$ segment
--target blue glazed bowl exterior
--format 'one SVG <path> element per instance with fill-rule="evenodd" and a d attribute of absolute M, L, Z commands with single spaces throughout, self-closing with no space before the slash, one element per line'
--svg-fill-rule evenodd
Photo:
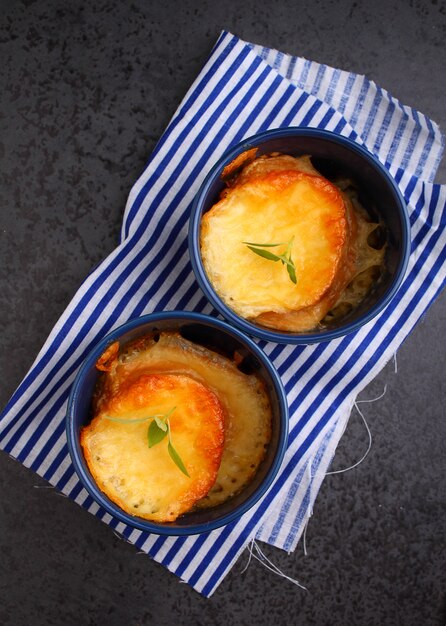
<path fill-rule="evenodd" d="M 140 530 L 161 535 L 191 535 L 210 531 L 234 521 L 251 508 L 266 492 L 271 485 L 281 465 L 287 444 L 288 434 L 288 408 L 286 396 L 280 377 L 263 351 L 249 338 L 223 321 L 198 313 L 176 311 L 155 313 L 131 320 L 113 331 L 95 346 L 84 361 L 73 384 L 69 398 L 66 419 L 66 429 L 69 451 L 76 471 L 84 487 L 97 503 L 111 515 L 122 522 Z M 237 351 L 251 371 L 256 372 L 266 386 L 272 406 L 272 436 L 265 458 L 252 482 L 240 493 L 222 505 L 185 514 L 173 523 L 155 523 L 126 513 L 110 500 L 98 487 L 89 470 L 82 451 L 79 437 L 81 428 L 91 420 L 91 402 L 94 389 L 100 373 L 95 366 L 97 360 L 111 343 L 119 341 L 122 346 L 138 337 L 160 332 L 164 330 L 178 331 L 186 338 L 230 357 Z"/>
<path fill-rule="evenodd" d="M 410 224 L 404 200 L 395 182 L 380 161 L 361 146 L 352 140 L 328 131 L 311 128 L 288 128 L 266 131 L 243 141 L 228 151 L 211 170 L 202 185 L 193 203 L 189 226 L 189 249 L 192 266 L 198 283 L 209 300 L 225 319 L 247 333 L 267 341 L 295 344 L 308 344 L 331 340 L 357 330 L 382 311 L 394 296 L 405 274 L 410 252 Z M 240 154 L 252 148 L 257 148 L 257 156 L 277 152 L 297 156 L 306 154 L 311 156 L 314 165 L 325 176 L 340 174 L 350 176 L 357 184 L 360 194 L 360 200 L 373 216 L 384 219 L 387 229 L 386 275 L 373 292 L 348 316 L 330 327 L 316 329 L 306 333 L 291 333 L 271 330 L 242 318 L 226 305 L 215 291 L 207 275 L 202 262 L 200 250 L 200 225 L 202 215 L 214 205 L 225 186 L 221 178 L 222 170 Z"/>

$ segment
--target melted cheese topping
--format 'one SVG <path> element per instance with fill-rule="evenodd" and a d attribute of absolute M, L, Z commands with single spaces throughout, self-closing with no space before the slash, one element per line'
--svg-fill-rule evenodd
<path fill-rule="evenodd" d="M 236 187 L 208 213 L 203 218 L 201 240 L 203 261 L 214 285 L 230 299 L 232 308 L 244 317 L 254 317 L 267 311 L 285 312 L 310 305 L 319 300 L 333 282 L 341 256 L 342 247 L 346 236 L 345 206 L 340 192 L 332 185 L 319 177 L 296 171 L 272 172 L 258 180 L 248 182 Z M 287 242 L 293 235 L 294 239 L 291 255 L 296 267 L 297 284 L 292 283 L 283 265 L 257 256 L 242 242 Z M 286 244 L 276 249 L 282 253 L 286 250 Z"/>
<path fill-rule="evenodd" d="M 101 410 L 91 423 L 81 431 L 81 444 L 92 475 L 101 489 L 126 512 L 158 522 L 173 521 L 180 515 L 191 508 L 195 502 L 207 494 L 215 481 L 221 458 L 224 440 L 224 409 L 215 394 L 202 384 L 186 375 L 178 374 L 140 374 L 132 383 L 124 386 L 119 393 L 103 400 Z M 149 448 L 147 432 L 148 422 L 131 422 L 154 414 L 162 415 L 167 413 L 175 407 L 169 419 L 172 444 L 180 455 L 190 477 L 180 471 L 169 455 L 167 435 L 161 442 Z M 111 421 L 117 418 L 124 421 Z"/>
<path fill-rule="evenodd" d="M 384 251 L 375 251 L 368 255 L 363 252 L 371 250 L 366 240 L 375 225 L 370 225 L 362 214 L 356 210 L 348 195 L 324 178 L 313 168 L 309 157 L 295 158 L 284 154 L 258 158 L 245 167 L 237 177 L 233 186 L 223 192 L 221 200 L 203 216 L 200 237 L 202 260 L 207 273 L 215 289 L 225 303 L 241 316 L 271 328 L 289 331 L 304 331 L 314 329 L 334 306 L 354 276 L 374 264 L 382 264 Z M 272 262 L 253 253 L 243 242 L 266 243 L 288 242 L 294 236 L 291 256 L 296 268 L 296 285 L 291 281 L 285 267 L 279 262 Z M 285 246 L 269 249 L 274 253 L 285 253 Z"/>
<path fill-rule="evenodd" d="M 234 362 L 200 345 L 194 344 L 176 333 L 164 332 L 156 340 L 148 336 L 138 340 L 117 355 L 116 347 L 108 350 L 106 357 L 99 359 L 98 364 L 103 368 L 105 361 L 108 365 L 94 399 L 95 417 L 91 425 L 82 431 L 82 439 L 86 431 L 107 428 L 104 440 L 116 431 L 123 432 L 114 423 L 100 417 L 114 412 L 123 415 L 149 415 L 146 400 L 154 410 L 203 402 L 201 397 L 193 387 L 189 388 L 189 395 L 183 399 L 167 394 L 159 407 L 160 397 L 141 395 L 141 408 L 135 405 L 138 393 L 130 394 L 133 399 L 131 413 L 128 405 L 129 389 L 136 389 L 142 379 L 155 376 L 163 378 L 167 376 L 184 377 L 205 389 L 220 402 L 224 423 L 224 445 L 214 481 L 195 501 L 195 507 L 202 508 L 214 506 L 225 501 L 237 493 L 251 481 L 265 455 L 266 449 L 271 437 L 271 409 L 267 393 L 263 383 L 257 376 L 241 372 Z M 148 511 L 151 507 L 160 511 L 153 500 L 147 500 L 146 490 L 151 485 L 140 483 L 138 498 L 132 504 L 139 504 L 131 512 L 141 516 L 142 499 L 146 503 L 149 519 L 163 520 Z M 147 457 L 147 424 L 123 426 L 133 429 L 140 449 Z M 112 465 L 108 465 L 96 480 L 101 489 L 105 491 L 104 482 L 116 482 L 116 472 Z M 174 444 L 184 461 L 189 472 L 191 461 L 178 433 L 173 431 Z M 178 509 L 178 492 L 169 504 L 175 516 L 190 509 L 194 503 L 190 498 L 184 508 Z M 135 450 L 122 463 L 123 480 L 129 480 L 127 466 L 134 468 Z M 187 483 L 187 479 L 169 459 L 175 482 Z M 157 459 L 149 483 L 158 481 L 159 471 L 158 464 L 163 459 Z M 94 462 L 94 452 L 84 447 L 87 463 Z M 149 450 L 165 453 L 158 445 Z M 177 411 L 171 417 L 174 428 Z M 116 448 L 112 457 L 121 457 Z M 124 447 L 128 447 L 128 441 L 121 441 Z M 123 507 L 120 500 L 113 500 Z M 131 436 L 126 429 L 125 437 Z M 166 468 L 161 465 L 163 474 Z"/>

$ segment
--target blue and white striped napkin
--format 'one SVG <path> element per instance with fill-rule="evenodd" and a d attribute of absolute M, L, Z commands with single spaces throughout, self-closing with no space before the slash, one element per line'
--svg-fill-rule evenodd
<path fill-rule="evenodd" d="M 423 115 L 402 104 L 367 78 L 243 42 L 235 36 L 223 31 L 203 69 L 185 97 L 153 153 L 150 162 L 130 192 L 123 221 L 120 245 L 87 278 L 54 328 L 31 369 L 0 417 L 0 446 L 124 536 L 128 540 L 206 596 L 211 595 L 249 541 L 254 537 L 291 552 L 296 546 L 359 391 L 381 370 L 442 288 L 446 279 L 446 188 L 432 183 L 442 152 L 442 138 L 437 126 Z M 276 482 L 260 503 L 236 522 L 208 534 L 184 538 L 167 538 L 132 530 L 100 509 L 82 488 L 70 462 L 63 425 L 69 388 L 85 355 L 101 337 L 130 318 L 158 310 L 188 309 L 215 314 L 194 281 L 187 250 L 187 224 L 193 198 L 209 169 L 229 146 L 261 130 L 289 126 L 310 126 L 324 128 L 360 141 L 384 163 L 397 181 L 408 204 L 412 231 L 412 252 L 407 275 L 396 297 L 379 317 L 354 334 L 325 344 L 293 347 L 259 342 L 278 368 L 287 390 L 291 416 L 288 452 Z"/>

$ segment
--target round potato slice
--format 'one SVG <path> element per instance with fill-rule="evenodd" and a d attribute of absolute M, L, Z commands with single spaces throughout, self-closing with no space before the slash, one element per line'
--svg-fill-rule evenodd
<path fill-rule="evenodd" d="M 281 161 L 282 169 L 264 171 L 248 166 L 252 170 L 251 175 L 242 174 L 239 180 L 209 212 L 203 216 L 201 234 L 201 249 L 204 266 L 213 285 L 229 306 L 244 318 L 253 318 L 268 312 L 284 313 L 315 305 L 331 287 L 337 275 L 347 237 L 347 219 L 344 199 L 340 191 L 322 176 L 291 168 L 288 162 Z M 248 244 L 278 244 L 262 250 L 268 254 L 285 255 L 290 253 L 295 267 L 296 282 L 291 280 L 284 264 L 280 261 L 274 262 L 255 253 Z"/>
<path fill-rule="evenodd" d="M 225 441 L 220 465 L 215 482 L 206 495 L 194 505 L 198 508 L 206 508 L 220 505 L 239 492 L 252 480 L 265 456 L 267 446 L 271 437 L 271 408 L 266 387 L 258 376 L 240 371 L 235 362 L 201 345 L 193 343 L 175 332 L 163 332 L 157 337 L 143 337 L 124 347 L 102 379 L 95 398 L 95 413 L 107 413 L 110 398 L 117 397 L 144 374 L 166 373 L 186 375 L 201 383 L 215 394 L 223 406 L 225 419 Z"/>
<path fill-rule="evenodd" d="M 186 375 L 161 373 L 157 374 L 142 374 L 101 403 L 101 409 L 92 422 L 81 430 L 81 443 L 90 471 L 101 490 L 127 513 L 158 522 L 171 522 L 194 505 L 196 501 L 207 494 L 215 482 L 223 451 L 225 415 L 223 407 L 216 394 L 203 384 Z M 149 448 L 148 429 L 155 419 L 144 419 L 150 416 L 156 416 L 165 423 L 167 414 L 170 426 L 170 433 Z M 176 452 L 188 475 L 183 472 L 174 461 Z"/>

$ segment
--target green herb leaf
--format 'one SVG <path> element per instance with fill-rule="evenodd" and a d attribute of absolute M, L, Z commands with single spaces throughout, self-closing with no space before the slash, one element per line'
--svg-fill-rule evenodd
<path fill-rule="evenodd" d="M 177 407 L 175 406 L 166 413 L 153 415 L 141 418 L 128 419 L 122 418 L 117 418 L 105 415 L 103 417 L 108 420 L 124 424 L 137 423 L 141 423 L 152 419 L 147 431 L 148 447 L 151 448 L 164 440 L 167 435 L 168 437 L 168 451 L 170 456 L 179 469 L 187 476 L 189 477 L 187 470 L 180 456 L 173 446 L 171 438 L 171 430 L 169 418 Z"/>
<path fill-rule="evenodd" d="M 167 433 L 168 428 L 167 424 L 163 420 L 156 416 L 155 415 L 154 420 L 158 426 L 161 430 Z"/>
<path fill-rule="evenodd" d="M 269 260 L 271 260 L 275 262 L 281 259 L 280 258 L 280 257 L 272 253 L 265 250 L 254 248 L 254 247 L 250 245 L 246 246 L 253 252 L 258 255 Z"/>
<path fill-rule="evenodd" d="M 167 430 L 167 426 L 164 422 L 163 424 L 166 428 L 164 429 L 159 427 L 157 421 L 153 420 L 149 426 L 148 431 L 148 444 L 149 448 L 153 447 L 162 441 L 168 434 Z"/>
<path fill-rule="evenodd" d="M 184 464 L 181 458 L 173 446 L 171 442 L 172 441 L 169 441 L 168 446 L 168 451 L 170 456 L 173 461 L 181 471 L 182 472 L 188 477 L 190 477 Z"/>
<path fill-rule="evenodd" d="M 286 265 L 293 266 L 295 265 L 291 262 L 290 262 L 289 258 L 284 255 L 278 255 L 279 260 L 281 261 L 283 265 Z"/>
<path fill-rule="evenodd" d="M 289 276 L 291 280 L 294 284 L 297 284 L 297 280 L 296 275 L 294 263 L 292 261 L 290 256 L 290 264 L 287 264 L 287 269 Z"/>
<path fill-rule="evenodd" d="M 275 262 L 280 261 L 284 265 L 286 265 L 287 271 L 291 281 L 295 284 L 297 283 L 295 263 L 292 261 L 291 254 L 292 247 L 294 240 L 294 235 L 288 242 L 274 243 L 270 244 L 266 243 L 262 244 L 243 241 L 242 243 L 246 245 L 254 253 L 268 260 Z M 268 251 L 261 249 L 263 248 L 280 246 L 281 245 L 287 245 L 287 249 L 285 254 L 274 254 Z"/>

